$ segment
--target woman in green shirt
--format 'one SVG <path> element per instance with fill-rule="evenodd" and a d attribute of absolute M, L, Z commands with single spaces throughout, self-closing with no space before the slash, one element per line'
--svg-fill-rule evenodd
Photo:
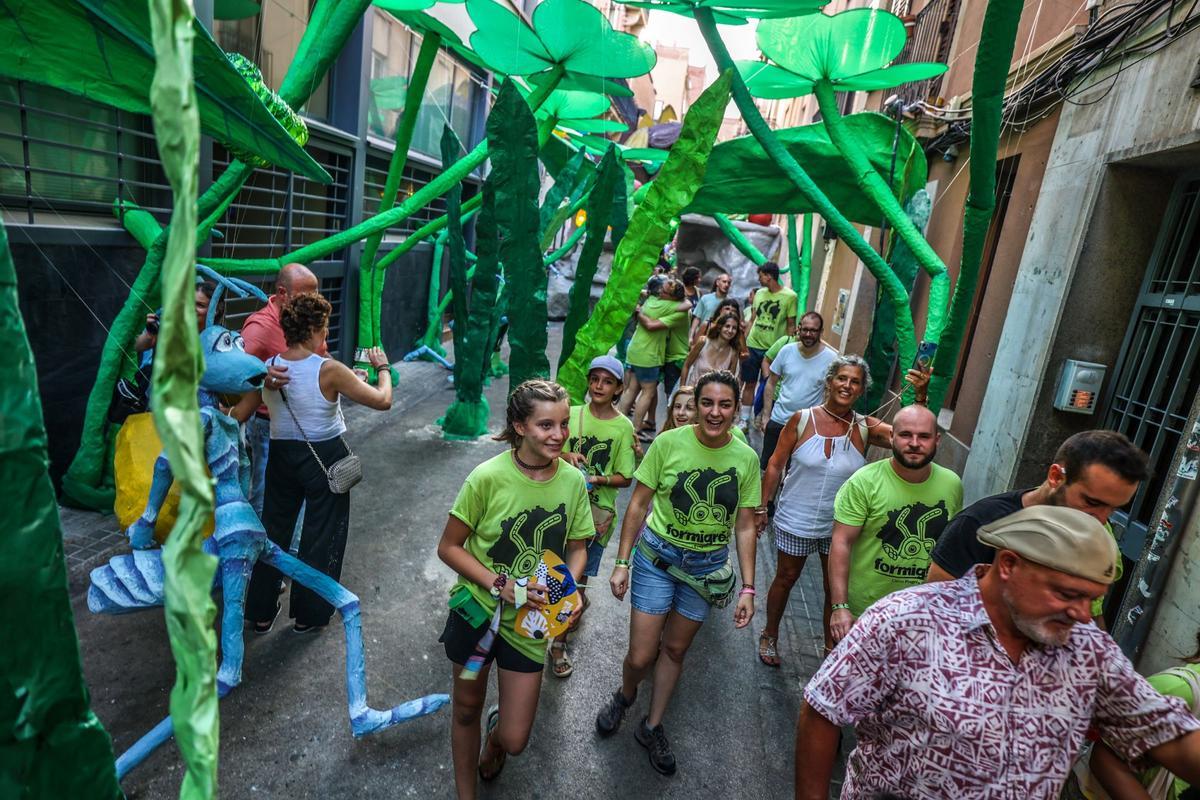
<path fill-rule="evenodd" d="M 536 712 L 546 648 L 546 636 L 516 630 L 517 608 L 525 602 L 539 609 L 551 602 L 550 588 L 531 579 L 546 549 L 561 558 L 577 581 L 586 562 L 586 541 L 594 535 L 584 475 L 560 459 L 570 429 L 567 392 L 551 381 L 529 380 L 516 387 L 508 400 L 506 429 L 496 438 L 509 444 L 509 450 L 482 463 L 468 475 L 451 510 L 438 547 L 438 556 L 460 576 L 450 592 L 451 612 L 441 639 L 453 667 L 452 751 L 458 797 L 476 797 L 476 770 L 485 781 L 497 777 L 508 754 L 519 754 L 526 746 Z M 494 660 L 499 666 L 499 706 L 488 712 L 486 741 L 480 753 L 480 720 L 486 697 L 488 671 Z"/>
<path fill-rule="evenodd" d="M 604 737 L 615 732 L 636 696 L 639 683 L 654 669 L 654 690 L 648 713 L 634 732 L 638 742 L 647 748 L 651 765 L 662 774 L 674 774 L 675 760 L 661 723 L 691 643 L 714 603 L 726 604 L 733 592 L 733 569 L 728 564 L 728 543 L 735 530 L 742 586 L 733 620 L 738 629 L 748 625 L 754 613 L 755 542 L 758 520 L 765 520 L 765 509 L 760 508 L 760 481 L 756 453 L 730 434 L 738 402 L 738 384 L 731 372 L 715 371 L 702 376 L 695 389 L 698 422 L 662 433 L 656 438 L 634 475 L 637 483 L 622 526 L 618 555 L 609 585 L 619 601 L 632 587 L 630 641 L 624 661 L 622 685 L 601 708 L 595 726 Z"/>

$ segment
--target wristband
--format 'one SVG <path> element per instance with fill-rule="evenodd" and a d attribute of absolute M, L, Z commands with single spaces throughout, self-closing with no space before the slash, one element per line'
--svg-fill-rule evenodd
<path fill-rule="evenodd" d="M 836 603 L 831 605 L 831 611 L 844 610 L 850 610 L 850 607 L 848 603 Z"/>
<path fill-rule="evenodd" d="M 528 598 L 528 578 L 520 578 L 515 581 L 514 590 L 514 604 L 518 609 L 526 605 Z"/>
<path fill-rule="evenodd" d="M 620 568 L 624 568 L 628 569 L 631 565 L 629 560 L 625 559 L 617 558 L 615 561 L 615 566 Z"/>
<path fill-rule="evenodd" d="M 494 599 L 499 599 L 503 589 L 507 582 L 508 576 L 503 573 L 499 573 L 494 581 L 492 586 L 489 591 L 491 595 Z"/>
<path fill-rule="evenodd" d="M 739 591 L 739 596 L 748 595 L 755 596 L 756 592 L 753 586 L 745 586 Z"/>

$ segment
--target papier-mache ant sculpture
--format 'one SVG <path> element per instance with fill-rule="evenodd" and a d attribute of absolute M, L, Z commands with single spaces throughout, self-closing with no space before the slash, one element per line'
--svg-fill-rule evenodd
<path fill-rule="evenodd" d="M 307 565 L 271 542 L 247 498 L 249 486 L 249 461 L 236 421 L 217 409 L 217 394 L 241 394 L 259 387 L 267 371 L 263 361 L 245 352 L 240 335 L 212 324 L 199 337 L 206 364 L 199 390 L 200 411 L 205 434 L 206 461 L 215 483 L 215 530 L 203 547 L 220 560 L 214 586 L 222 588 L 221 661 L 217 676 L 219 696 L 223 697 L 241 682 L 245 593 L 253 565 L 260 560 L 320 595 L 340 612 L 345 630 L 348 705 L 352 735 L 362 736 L 438 710 L 450 700 L 446 694 L 431 694 L 384 711 L 368 707 L 359 598 L 332 578 Z M 107 564 L 92 571 L 88 597 L 88 608 L 95 613 L 124 613 L 163 605 L 164 573 L 162 554 L 153 537 L 155 522 L 174 478 L 165 454 L 156 460 L 148 502 L 143 515 L 127 530 L 133 553 L 115 557 Z M 172 735 L 169 716 L 117 758 L 118 777 L 125 775 Z"/>

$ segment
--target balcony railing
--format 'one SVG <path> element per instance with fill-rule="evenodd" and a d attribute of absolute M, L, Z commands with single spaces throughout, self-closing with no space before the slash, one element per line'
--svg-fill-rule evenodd
<path fill-rule="evenodd" d="M 948 63 L 959 7 L 959 0 L 933 0 L 916 14 L 914 27 L 907 44 L 894 63 L 931 62 Z M 940 94 L 944 76 L 938 76 L 927 80 L 909 83 L 899 87 L 896 92 L 908 104 L 916 101 L 935 102 Z"/>

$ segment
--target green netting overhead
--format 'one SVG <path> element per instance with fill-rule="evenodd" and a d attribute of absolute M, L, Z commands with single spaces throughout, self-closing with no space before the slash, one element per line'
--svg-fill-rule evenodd
<path fill-rule="evenodd" d="M 686 212 L 710 215 L 714 213 L 809 213 L 815 210 L 803 197 L 792 182 L 780 179 L 778 168 L 752 136 L 745 136 L 714 146 L 708 161 L 704 183 Z M 777 135 L 787 149 L 805 168 L 820 188 L 847 218 L 857 223 L 877 225 L 882 215 L 877 206 L 862 193 L 821 123 L 777 131 Z M 859 139 L 873 166 L 887 180 L 892 168 L 892 144 L 896 131 L 895 121 L 881 114 L 870 112 L 846 116 L 845 122 Z M 897 147 L 894 173 L 896 194 L 901 203 L 926 184 L 927 164 L 923 151 L 910 133 L 902 127 Z"/>
<path fill-rule="evenodd" d="M 64 3 L 41 0 L 6 0 L 0 18 L 0 48 L 6 55 L 0 62 L 0 74 L 53 87 L 136 113 L 150 114 L 149 94 L 155 63 L 150 41 L 150 23 L 145 0 L 86 0 Z M 230 148 L 248 151 L 275 165 L 326 183 L 332 182 L 328 174 L 290 136 L 225 57 L 224 53 L 202 26 L 195 23 L 194 67 L 202 130 Z"/>
<path fill-rule="evenodd" d="M 787 19 L 767 19 L 758 28 L 757 37 L 760 50 L 775 63 L 798 78 L 793 94 L 758 94 L 763 97 L 785 97 L 806 94 L 812 88 L 803 89 L 803 81 L 829 80 L 839 91 L 871 91 L 936 76 L 946 71 L 946 65 L 930 63 L 912 63 L 888 66 L 902 51 L 907 41 L 905 25 L 897 16 L 878 9 L 857 8 L 834 15 L 815 14 Z M 784 77 L 769 70 L 761 70 L 754 76 L 760 85 L 786 82 Z"/>

